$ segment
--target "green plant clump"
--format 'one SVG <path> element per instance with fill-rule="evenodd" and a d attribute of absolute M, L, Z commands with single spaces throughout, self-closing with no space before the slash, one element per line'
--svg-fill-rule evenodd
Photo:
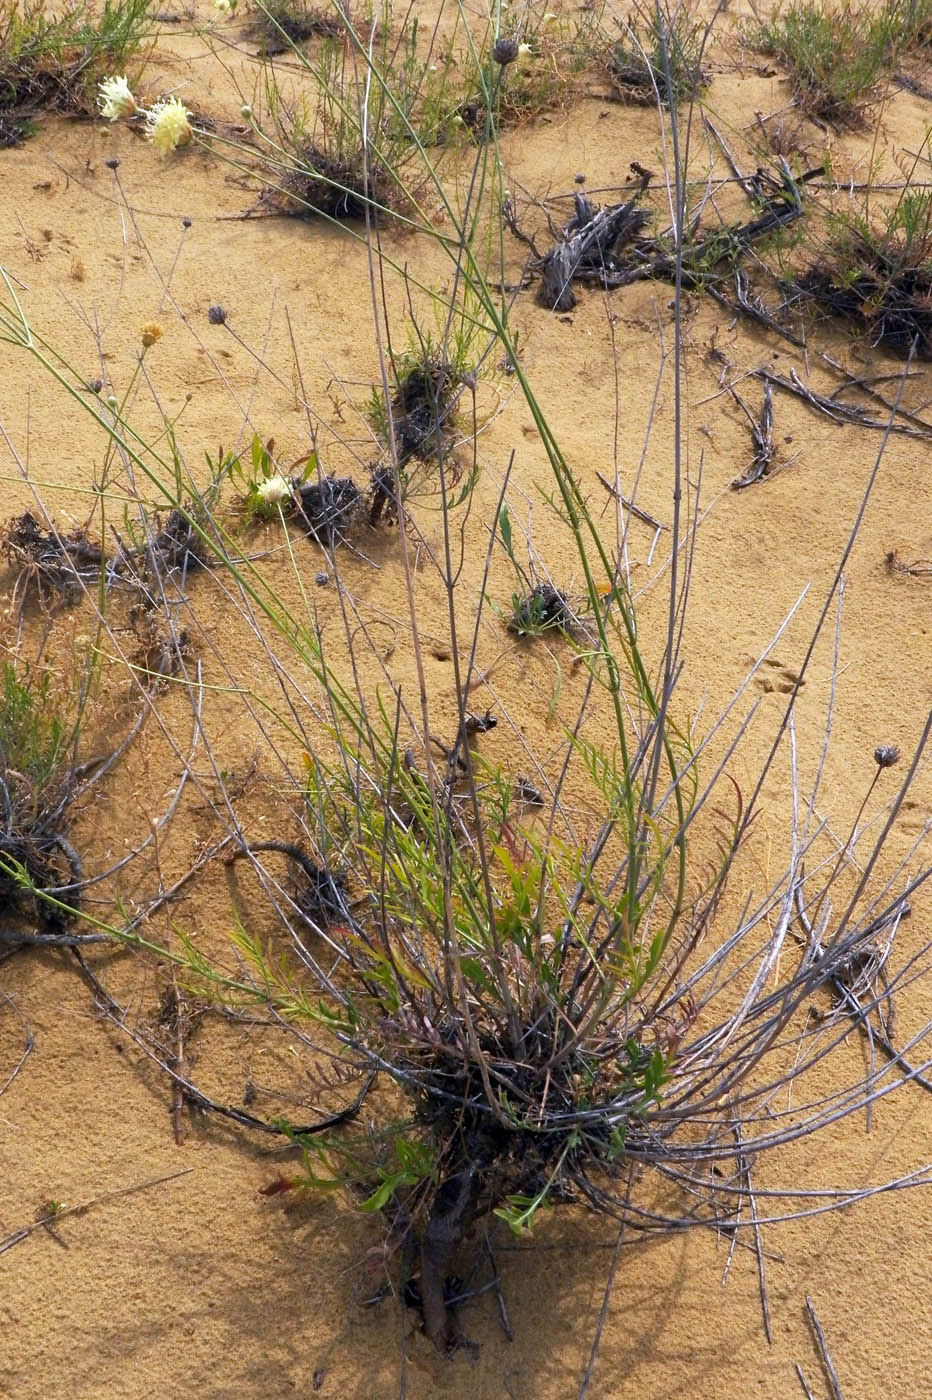
<path fill-rule="evenodd" d="M 865 217 L 836 219 L 829 224 L 828 247 L 817 263 L 798 280 L 798 287 L 821 308 L 833 315 L 845 317 L 864 331 L 873 345 L 881 344 L 898 355 L 906 356 L 914 346 L 919 359 L 932 359 L 932 195 L 927 191 L 911 191 L 904 193 L 896 205 L 871 220 Z"/>
<path fill-rule="evenodd" d="M 805 112 L 828 122 L 843 124 L 855 122 L 876 96 L 878 85 L 889 72 L 903 42 L 902 18 L 897 5 L 874 6 L 847 2 L 837 6 L 822 0 L 795 0 L 787 9 L 780 11 L 774 20 L 751 31 L 751 42 L 764 53 L 776 59 L 789 70 L 795 100 Z"/>
<path fill-rule="evenodd" d="M 626 21 L 622 38 L 613 45 L 606 65 L 609 78 L 619 95 L 633 102 L 651 104 L 659 99 L 666 105 L 688 101 L 699 93 L 705 81 L 700 61 L 707 26 L 691 18 L 687 6 L 677 5 L 672 14 L 661 11 L 654 5 L 643 7 L 639 5 Z"/>
<path fill-rule="evenodd" d="M 105 76 L 122 70 L 138 49 L 148 30 L 151 0 L 106 0 L 100 9 L 85 0 L 71 0 L 55 15 L 39 0 L 0 0 L 0 122 L 8 132 L 27 126 L 29 118 L 41 109 L 89 115 L 96 109 L 96 83 Z"/>

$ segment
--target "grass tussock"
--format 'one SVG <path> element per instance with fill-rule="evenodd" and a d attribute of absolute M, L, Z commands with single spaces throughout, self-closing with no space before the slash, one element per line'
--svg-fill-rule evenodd
<path fill-rule="evenodd" d="M 787 68 L 795 102 L 808 114 L 830 124 L 849 125 L 861 120 L 866 109 L 876 100 L 880 87 L 902 47 L 905 36 L 901 6 L 892 3 L 880 6 L 849 0 L 837 5 L 829 0 L 798 0 L 779 10 L 770 23 L 762 24 L 749 33 L 752 44 Z"/>
<path fill-rule="evenodd" d="M 914 348 L 919 359 L 932 360 L 932 195 L 927 191 L 905 192 L 894 206 L 869 218 L 839 218 L 830 223 L 827 243 L 818 260 L 798 280 L 797 287 L 824 312 L 844 319 L 867 337 L 871 345 L 879 345 L 904 358 Z"/>
<path fill-rule="evenodd" d="M 89 116 L 96 110 L 96 85 L 105 75 L 124 70 L 143 42 L 150 26 L 151 0 L 106 0 L 101 8 L 83 0 L 69 0 L 57 13 L 35 0 L 0 0 L 0 138 L 10 145 L 27 132 L 30 119 L 42 110 Z"/>
<path fill-rule="evenodd" d="M 86 726 L 86 693 L 41 665 L 27 665 L 14 656 L 0 665 L 0 945 L 25 946 L 68 942 L 81 937 L 73 930 L 80 911 L 83 874 L 80 856 L 68 837 L 70 810 L 78 796 L 90 788 L 107 761 L 106 756 L 78 763 L 78 743 Z"/>
<path fill-rule="evenodd" d="M 604 62 L 605 71 L 616 94 L 624 100 L 649 106 L 659 101 L 668 106 L 687 102 L 698 96 L 707 79 L 701 63 L 707 27 L 691 15 L 688 6 L 676 5 L 672 8 L 638 4 L 622 24 L 622 34 L 612 45 Z"/>

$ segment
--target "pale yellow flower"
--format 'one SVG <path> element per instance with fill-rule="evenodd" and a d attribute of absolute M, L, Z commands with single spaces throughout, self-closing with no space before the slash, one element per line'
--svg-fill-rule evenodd
<path fill-rule="evenodd" d="M 193 135 L 188 120 L 190 114 L 178 98 L 173 97 L 158 101 L 146 114 L 146 134 L 160 154 L 165 154 L 189 143 Z"/>
<path fill-rule="evenodd" d="M 161 339 L 163 334 L 161 326 L 157 323 L 153 322 L 148 322 L 141 326 L 141 334 L 142 344 L 144 348 L 148 348 Z"/>
<path fill-rule="evenodd" d="M 266 506 L 271 506 L 290 498 L 293 494 L 293 488 L 290 481 L 281 475 L 277 474 L 264 479 L 256 485 L 255 492 L 261 503 Z"/>
<path fill-rule="evenodd" d="M 533 52 L 531 46 L 528 42 L 523 42 L 518 45 L 518 63 L 520 65 L 530 60 L 533 56 Z"/>
<path fill-rule="evenodd" d="M 234 15 L 237 7 L 237 0 L 214 0 L 214 7 L 219 14 L 224 15 Z"/>
<path fill-rule="evenodd" d="M 103 79 L 99 84 L 98 102 L 102 116 L 113 122 L 121 117 L 130 117 L 137 113 L 138 108 L 125 76 L 117 76 Z"/>

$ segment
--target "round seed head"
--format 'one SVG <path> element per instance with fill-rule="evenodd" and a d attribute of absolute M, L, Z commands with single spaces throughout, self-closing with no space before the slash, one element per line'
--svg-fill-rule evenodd
<path fill-rule="evenodd" d="M 518 40 L 510 36 L 500 36 L 495 42 L 492 49 L 492 56 L 495 62 L 504 67 L 518 58 L 519 52 Z"/>
<path fill-rule="evenodd" d="M 892 767 L 898 760 L 900 755 L 898 747 L 894 745 L 884 745 L 877 747 L 874 751 L 874 760 L 880 768 Z"/>
<path fill-rule="evenodd" d="M 219 304 L 209 306 L 208 311 L 208 320 L 211 325 L 222 325 L 226 323 L 227 313 L 224 307 Z"/>

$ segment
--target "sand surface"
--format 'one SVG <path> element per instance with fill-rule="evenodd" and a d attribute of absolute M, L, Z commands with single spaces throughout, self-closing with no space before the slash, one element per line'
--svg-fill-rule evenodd
<path fill-rule="evenodd" d="M 167 1080 L 99 1009 L 68 952 L 22 950 L 0 964 L 0 1240 L 33 1221 L 49 1201 L 94 1207 L 36 1231 L 0 1256 L 0 1394 L 10 1400 L 118 1400 L 449 1397 L 561 1400 L 577 1393 L 589 1354 L 615 1238 L 614 1226 L 570 1209 L 549 1212 L 526 1245 L 495 1235 L 514 1341 L 505 1340 L 493 1295 L 471 1302 L 463 1318 L 479 1354 L 442 1360 L 390 1299 L 364 1309 L 379 1228 L 330 1193 L 295 1207 L 261 1194 L 288 1159 L 276 1142 L 186 1110 L 182 1145 L 175 1144 Z M 34 140 L 0 154 L 0 254 L 34 331 L 87 380 L 103 378 L 124 393 L 138 359 L 140 325 L 158 320 L 164 331 L 133 391 L 135 423 L 150 432 L 165 412 L 195 473 L 208 450 L 245 448 L 256 431 L 286 464 L 307 452 L 312 425 L 328 470 L 360 474 L 377 453 L 363 410 L 378 373 L 366 255 L 358 240 L 318 222 L 237 218 L 256 197 L 217 149 L 163 160 L 127 126 L 44 118 Z M 927 1297 L 932 1194 L 916 1189 L 764 1231 L 772 1345 L 764 1340 L 755 1256 L 738 1248 L 722 1285 L 729 1240 L 696 1232 L 623 1247 L 589 1395 L 606 1399 L 800 1396 L 799 1362 L 816 1397 L 830 1396 L 803 1307 L 812 1298 L 846 1398 L 932 1394 L 932 1318 Z M 696 294 L 685 315 L 683 448 L 702 498 L 678 706 L 710 722 L 797 607 L 739 707 L 762 701 L 733 771 L 750 788 L 832 580 L 880 446 L 880 433 L 832 423 L 784 393 L 774 399 L 778 471 L 743 492 L 729 488 L 751 459 L 747 420 L 719 385 L 763 366 L 832 388 L 820 361 Z M 662 649 L 671 512 L 672 394 L 670 287 L 646 282 L 606 294 L 583 289 L 571 314 L 550 315 L 525 291 L 514 306 L 523 364 L 569 460 L 615 536 L 612 506 L 596 472 L 637 483 L 637 503 L 666 526 L 648 563 L 652 528 L 635 521 L 628 540 L 631 585 L 648 656 Z M 932 699 L 932 578 L 889 572 L 884 558 L 932 559 L 929 441 L 891 435 L 845 578 L 832 727 L 820 811 L 842 840 L 870 782 L 876 744 L 913 749 Z M 0 454 L 6 518 L 42 500 L 62 528 L 86 519 L 99 432 L 21 349 L 0 344 Z M 657 112 L 604 101 L 604 82 L 594 73 L 571 104 L 504 134 L 501 159 L 515 191 L 567 195 L 579 171 L 593 190 L 623 185 L 632 159 L 662 169 Z M 835 177 L 862 181 L 872 159 L 890 180 L 925 140 L 930 104 L 905 90 L 890 93 L 877 129 L 830 134 L 790 113 L 785 83 L 759 59 L 727 43 L 713 52 L 707 108 L 751 169 L 745 131 L 755 112 L 779 112 L 815 165 L 830 142 Z M 233 681 L 260 697 L 272 682 L 218 579 L 197 578 L 205 721 L 218 766 L 244 778 L 236 816 L 253 833 L 281 832 L 287 800 L 275 766 L 255 772 L 256 723 L 223 695 Z M 170 797 L 192 738 L 190 705 L 168 692 L 122 764 L 74 818 L 90 871 L 141 844 Z M 767 1181 L 862 1187 L 932 1161 L 932 1101 L 910 1087 L 877 1106 L 868 1135 L 862 1113 L 767 1165 Z M 300 1117 L 341 1101 L 318 1087 L 300 1039 L 277 1029 L 204 1020 L 189 1044 L 191 1072 L 208 1093 L 237 1104 L 254 1085 L 256 1111 Z M 461 588 L 467 615 L 480 589 L 483 538 L 510 453 L 522 524 L 541 518 L 545 459 L 527 407 L 501 372 L 477 386 L 479 481 Z M 204 36 L 190 20 L 162 25 L 140 91 L 175 90 L 229 133 L 260 76 L 239 18 Z M 235 909 L 265 938 L 279 927 L 249 871 L 214 865 L 148 921 L 154 941 L 193 931 L 210 951 L 221 949 Z M 414 681 L 397 544 L 381 536 L 341 563 L 341 580 L 362 623 L 384 635 L 392 675 Z M 487 752 L 558 744 L 548 713 L 555 675 L 546 650 L 512 648 L 491 676 L 487 702 L 509 714 Z M 218 831 L 207 804 L 215 778 L 201 749 L 179 815 L 113 891 L 131 907 L 183 873 Z M 89 959 L 137 1026 L 154 1026 L 169 974 L 153 960 L 106 951 Z M 787 762 L 781 762 L 769 786 L 733 899 L 764 881 L 786 838 Z M 798 706 L 799 765 L 814 771 L 833 677 L 833 623 L 817 647 Z M 438 645 L 424 662 L 438 726 L 455 714 L 439 593 L 425 572 L 418 606 Z M 860 376 L 898 370 L 900 363 L 826 325 L 810 341 Z M 920 832 L 932 799 L 928 767 L 919 773 L 884 861 L 891 870 Z M 388 230 L 385 246 L 426 285 L 441 284 L 449 267 L 422 239 Z M 54 617 L 58 657 L 87 647 L 91 612 L 81 604 Z M 577 564 L 543 524 L 533 543 L 553 577 L 572 587 Z M 250 539 L 297 608 L 303 605 L 273 529 Z M 897 999 L 904 1037 L 928 1017 L 930 984 L 919 979 Z M 897 956 L 903 961 L 929 937 L 930 896 L 918 893 Z M 132 695 L 127 682 L 105 704 L 102 728 L 125 726 Z M 333 585 L 311 592 L 326 632 L 340 635 Z M 929 367 L 920 365 L 905 394 L 918 413 L 930 395 Z M 479 639 L 487 665 L 504 645 L 491 620 Z M 309 583 L 327 561 L 298 539 Z M 403 335 L 405 299 L 395 281 L 388 312 Z M 851 1032 L 849 1063 L 864 1072 L 863 1042 Z M 24 627 L 34 647 L 44 622 L 33 610 Z M 209 305 L 224 305 L 229 327 L 208 323 Z M 128 630 L 113 642 L 131 656 L 139 643 Z M 582 681 L 567 673 L 562 715 Z M 744 397 L 757 410 L 760 384 L 749 380 Z M 17 641 L 11 603 L 2 642 Z M 696 165 L 711 157 L 697 132 Z M 927 842 L 909 868 L 930 863 Z M 164 1178 L 131 1195 L 97 1199 Z M 94 912 L 113 914 L 104 890 Z"/>

